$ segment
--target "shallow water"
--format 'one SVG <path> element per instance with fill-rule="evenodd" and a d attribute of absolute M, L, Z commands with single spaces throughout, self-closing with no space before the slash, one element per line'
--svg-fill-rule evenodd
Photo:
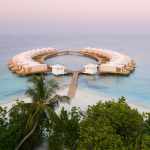
<path fill-rule="evenodd" d="M 141 104 L 146 106 L 150 105 L 150 61 L 149 57 L 150 53 L 150 35 L 105 35 L 95 34 L 89 35 L 85 34 L 81 35 L 73 34 L 68 34 L 62 35 L 56 34 L 54 35 L 0 35 L 0 101 L 1 103 L 10 101 L 14 100 L 18 96 L 24 94 L 27 87 L 26 77 L 19 77 L 11 73 L 7 68 L 7 63 L 10 58 L 14 55 L 22 51 L 35 48 L 49 47 L 53 47 L 62 49 L 67 48 L 77 48 L 92 47 L 96 47 L 115 50 L 119 52 L 125 53 L 132 57 L 137 62 L 137 67 L 134 73 L 129 76 L 125 77 L 119 76 L 97 76 L 99 75 L 91 76 L 87 76 L 81 75 L 79 79 L 79 86 L 80 92 L 85 90 L 90 92 L 94 92 L 93 99 L 95 95 L 99 95 L 102 93 L 107 96 L 114 97 L 118 97 L 123 96 L 127 97 L 130 102 Z M 91 63 L 95 63 L 95 61 L 88 58 L 68 56 L 64 56 L 56 59 L 47 60 L 50 63 L 59 63 L 60 61 L 66 64 L 74 69 L 80 68 L 84 64 L 91 62 Z M 66 77 L 59 77 L 59 80 L 62 87 L 68 85 L 70 77 L 64 76 Z"/>
<path fill-rule="evenodd" d="M 89 64 L 87 63 L 97 64 L 99 63 L 95 60 L 87 57 L 79 56 L 69 55 L 65 55 L 63 56 L 59 56 L 51 58 L 46 60 L 46 63 L 49 64 L 53 65 L 54 64 L 59 64 L 63 65 L 69 69 L 75 71 L 77 71 L 83 69 L 84 65 Z"/>

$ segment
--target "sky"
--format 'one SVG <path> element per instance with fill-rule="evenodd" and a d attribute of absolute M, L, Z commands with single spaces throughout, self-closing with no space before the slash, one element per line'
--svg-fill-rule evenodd
<path fill-rule="evenodd" d="M 0 0 L 0 33 L 6 32 L 10 33 L 16 32 L 48 32 L 57 31 L 64 32 L 68 31 L 73 32 L 80 32 L 84 31 L 89 32 L 115 33 L 137 33 L 150 34 L 150 0 Z"/>

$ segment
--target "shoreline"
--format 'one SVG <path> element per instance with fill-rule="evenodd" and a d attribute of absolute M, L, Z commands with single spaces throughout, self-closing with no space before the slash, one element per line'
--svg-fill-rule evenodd
<path fill-rule="evenodd" d="M 83 110 L 85 110 L 87 109 L 89 105 L 93 105 L 100 101 L 105 102 L 103 101 L 109 100 L 113 100 L 118 98 L 110 97 L 107 96 L 103 93 L 98 94 L 100 95 L 94 94 L 97 92 L 85 90 L 79 88 L 77 91 L 76 96 L 70 100 L 70 104 L 60 104 L 60 107 L 57 109 L 59 110 L 63 107 L 64 107 L 69 110 L 74 106 L 79 107 Z M 148 107 L 143 104 L 137 102 L 136 104 L 133 102 L 129 100 L 126 101 L 130 107 L 136 109 L 141 113 L 146 112 L 150 112 L 150 107 Z M 0 106 L 5 107 L 7 107 L 7 110 L 11 109 L 12 106 L 16 104 L 16 100 L 13 100 L 10 102 L 0 102 Z M 24 101 L 25 103 L 30 102 L 31 102 L 31 98 L 30 98 L 26 96 L 20 96 L 16 98 L 19 101 Z M 63 90 L 58 90 L 56 94 L 63 95 L 67 95 L 68 88 L 64 88 Z"/>

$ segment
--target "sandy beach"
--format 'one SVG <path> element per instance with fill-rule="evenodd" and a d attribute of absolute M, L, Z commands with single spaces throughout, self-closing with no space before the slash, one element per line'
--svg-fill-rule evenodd
<path fill-rule="evenodd" d="M 66 103 L 60 104 L 59 110 L 63 107 L 69 110 L 74 106 L 79 107 L 83 110 L 85 110 L 87 109 L 89 105 L 93 105 L 100 101 L 104 102 L 106 100 L 113 100 L 116 98 L 110 97 L 109 97 L 103 93 L 101 93 L 97 94 L 96 92 L 88 90 L 88 89 L 81 90 L 79 87 L 78 89 L 75 97 L 70 100 L 70 104 L 64 104 Z M 137 110 L 142 113 L 143 112 L 150 112 L 150 107 L 144 105 L 140 103 L 134 103 L 130 100 L 128 100 L 127 103 L 133 108 L 139 109 Z M 5 107 L 7 107 L 8 111 L 14 104 L 15 106 L 16 102 L 14 99 L 13 101 L 4 103 L 5 102 L 1 103 L 0 102 L 0 106 Z M 68 89 L 69 88 L 65 87 L 62 89 L 57 91 L 57 94 L 62 95 L 67 95 Z M 21 96 L 16 99 L 20 100 L 18 101 L 31 102 L 31 99 L 29 97 L 23 96 Z"/>

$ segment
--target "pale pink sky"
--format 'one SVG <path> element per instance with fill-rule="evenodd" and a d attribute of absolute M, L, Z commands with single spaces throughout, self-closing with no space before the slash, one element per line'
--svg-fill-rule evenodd
<path fill-rule="evenodd" d="M 137 25 L 144 28 L 144 27 L 149 26 L 150 22 L 150 0 L 0 0 L 0 22 L 3 26 L 6 24 L 13 25 L 17 23 L 23 24 L 44 23 L 51 23 L 57 25 L 61 23 L 76 24 L 80 25 L 88 23 L 89 24 L 105 25 L 108 26 L 108 24 L 113 26 L 116 24 L 124 25 L 128 26 L 133 25 Z"/>

